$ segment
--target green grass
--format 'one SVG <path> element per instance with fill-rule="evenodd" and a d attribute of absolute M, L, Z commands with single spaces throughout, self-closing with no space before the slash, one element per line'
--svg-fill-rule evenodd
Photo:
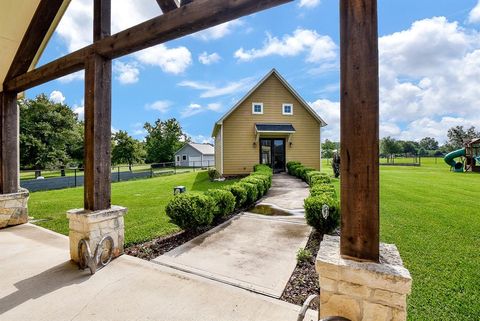
<path fill-rule="evenodd" d="M 188 191 L 202 191 L 224 185 L 233 183 L 234 179 L 224 182 L 210 182 L 206 171 L 193 172 L 147 179 L 123 182 L 112 184 L 112 204 L 128 207 L 128 212 L 125 218 L 125 241 L 127 245 L 144 241 L 176 232 L 180 229 L 170 222 L 165 213 L 165 207 L 173 195 L 173 187 L 179 185 L 185 185 Z M 31 193 L 29 204 L 29 214 L 36 219 L 48 219 L 36 224 L 63 234 L 68 235 L 68 221 L 66 217 L 66 210 L 83 207 L 83 187 L 59 190 Z"/>
<path fill-rule="evenodd" d="M 380 236 L 382 242 L 393 243 L 397 245 L 405 265 L 409 270 L 413 279 L 412 293 L 408 300 L 408 320 L 480 320 L 480 204 L 479 200 L 480 190 L 480 174 L 470 173 L 452 173 L 443 161 L 423 158 L 421 167 L 381 167 L 381 219 Z M 331 168 L 324 163 L 323 170 L 332 174 Z M 338 179 L 334 183 L 338 189 Z"/>
<path fill-rule="evenodd" d="M 411 271 L 413 279 L 412 293 L 409 298 L 408 320 L 480 320 L 480 209 L 479 205 L 480 181 L 480 174 L 466 174 L 450 172 L 448 166 L 439 158 L 436 164 L 434 159 L 422 159 L 422 167 L 381 166 L 381 242 L 397 244 L 406 267 Z M 188 190 L 202 190 L 222 184 L 209 182 L 205 172 L 182 174 L 151 179 L 117 183 L 112 185 L 112 203 L 129 207 L 129 212 L 125 218 L 127 243 L 138 242 L 177 231 L 178 227 L 169 223 L 164 211 L 165 205 L 172 196 L 172 187 L 176 185 L 186 185 Z M 53 218 L 41 225 L 64 234 L 68 234 L 68 223 L 64 213 L 69 209 L 82 207 L 82 188 L 32 193 L 29 212 L 36 218 Z M 322 170 L 331 174 L 332 168 L 325 162 Z M 339 181 L 334 179 L 335 187 L 339 188 Z"/>

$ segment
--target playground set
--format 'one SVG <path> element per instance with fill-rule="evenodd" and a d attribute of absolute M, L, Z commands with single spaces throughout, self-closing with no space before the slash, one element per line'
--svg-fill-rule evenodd
<path fill-rule="evenodd" d="M 447 154 L 444 158 L 445 162 L 450 166 L 452 171 L 459 172 L 480 172 L 480 138 L 476 138 L 465 143 L 463 148 L 453 151 Z M 458 158 L 461 157 L 461 161 L 455 161 L 455 158 Z"/>

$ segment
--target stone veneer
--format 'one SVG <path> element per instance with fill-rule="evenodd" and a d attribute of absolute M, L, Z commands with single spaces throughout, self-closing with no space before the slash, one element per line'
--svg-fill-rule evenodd
<path fill-rule="evenodd" d="M 316 262 L 316 269 L 319 275 L 320 283 L 320 318 L 331 316 L 342 316 L 353 321 L 406 321 L 406 299 L 411 290 L 411 284 L 412 280 L 409 271 L 405 268 L 395 245 L 381 243 L 380 248 L 380 263 L 366 262 L 360 262 L 341 258 L 340 253 L 340 237 L 325 235 L 321 243 Z"/>
<path fill-rule="evenodd" d="M 29 191 L 21 188 L 17 193 L 4 194 L 0 194 L 0 228 L 3 228 L 9 226 L 21 224 L 28 222 L 28 207 Z"/>
<path fill-rule="evenodd" d="M 71 259 L 77 263 L 79 259 L 78 254 L 78 246 L 80 239 L 87 239 L 93 256 L 96 247 L 99 242 L 104 236 L 108 235 L 112 237 L 114 241 L 114 247 L 113 254 L 115 258 L 123 253 L 124 249 L 124 216 L 127 212 L 127 208 L 113 205 L 110 209 L 97 211 L 89 211 L 82 209 L 74 209 L 67 212 L 67 216 L 69 219 L 69 228 L 70 250 Z"/>

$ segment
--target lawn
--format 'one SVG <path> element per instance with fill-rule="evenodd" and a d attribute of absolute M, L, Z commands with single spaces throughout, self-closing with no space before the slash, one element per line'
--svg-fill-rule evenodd
<path fill-rule="evenodd" d="M 409 298 L 409 320 L 480 320 L 480 210 L 479 206 L 480 174 L 466 174 L 449 172 L 449 167 L 440 160 L 422 158 L 422 167 L 381 166 L 381 241 L 396 244 L 406 265 L 413 277 L 412 293 Z M 126 243 L 132 243 L 175 232 L 179 228 L 169 223 L 163 208 L 172 196 L 172 187 L 176 185 L 186 185 L 188 190 L 202 190 L 222 184 L 209 182 L 205 172 L 180 174 L 144 180 L 116 183 L 112 185 L 112 203 L 128 207 L 129 211 L 126 217 Z M 68 223 L 64 213 L 69 209 L 82 206 L 83 188 L 32 193 L 30 205 L 30 214 L 36 218 L 51 218 L 53 219 L 39 224 L 64 234 L 68 234 Z M 323 170 L 331 174 L 331 167 L 324 162 Z M 338 179 L 334 183 L 338 189 Z"/>
<path fill-rule="evenodd" d="M 444 161 L 422 158 L 422 167 L 381 166 L 381 242 L 397 244 L 404 263 L 413 277 L 412 293 L 409 298 L 408 320 L 480 320 L 480 205 L 479 201 L 480 189 L 480 174 L 470 173 L 452 173 Z M 331 168 L 326 163 L 322 170 L 332 174 Z M 339 185 L 337 180 L 334 185 Z"/>
<path fill-rule="evenodd" d="M 128 212 L 125 218 L 125 241 L 127 245 L 144 241 L 176 232 L 180 229 L 175 225 L 170 223 L 165 213 L 165 206 L 173 196 L 173 187 L 179 185 L 185 185 L 188 191 L 202 191 L 224 185 L 233 183 L 233 180 L 222 182 L 210 182 L 206 171 L 192 172 L 141 180 L 137 180 L 117 183 L 112 184 L 112 204 L 128 207 Z M 29 204 L 29 215 L 37 219 L 48 219 L 45 221 L 36 223 L 39 225 L 63 234 L 68 235 L 68 221 L 66 217 L 66 210 L 83 207 L 83 187 L 59 190 L 31 193 Z"/>

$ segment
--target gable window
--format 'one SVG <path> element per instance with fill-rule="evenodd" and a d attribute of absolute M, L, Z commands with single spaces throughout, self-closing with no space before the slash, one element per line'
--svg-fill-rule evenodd
<path fill-rule="evenodd" d="M 263 103 L 252 103 L 252 114 L 263 114 Z"/>
<path fill-rule="evenodd" d="M 187 156 L 186 155 L 182 155 L 182 160 L 185 161 L 187 160 Z"/>
<path fill-rule="evenodd" d="M 289 104 L 284 103 L 283 105 L 282 103 L 282 114 L 285 115 L 293 115 L 293 104 L 287 103 Z"/>

